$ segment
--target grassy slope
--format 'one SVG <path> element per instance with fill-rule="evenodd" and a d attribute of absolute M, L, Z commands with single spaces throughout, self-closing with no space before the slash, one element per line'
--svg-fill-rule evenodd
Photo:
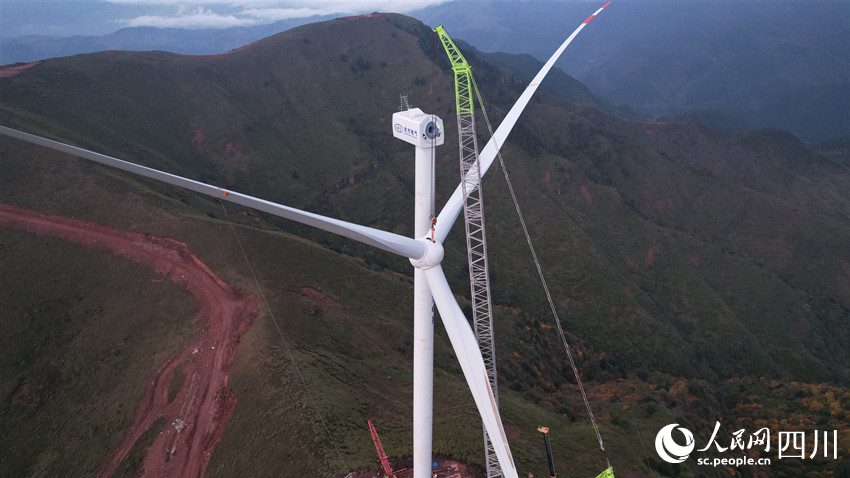
<path fill-rule="evenodd" d="M 15 278 L 4 281 L 1 301 L 3 337 L 0 346 L 0 394 L 5 398 L 0 409 L 2 459 L 0 463 L 0 474 L 7 476 L 81 476 L 93 474 L 123 439 L 148 379 L 161 361 L 178 350 L 187 339 L 200 330 L 193 322 L 195 304 L 188 292 L 168 282 L 154 282 L 155 276 L 150 269 L 106 253 L 68 244 L 60 240 L 4 230 L 0 234 L 0 263 L 6 276 Z M 28 386 L 32 392 L 21 404 L 13 405 L 8 398 L 18 386 Z M 114 300 L 131 296 L 132 300 Z"/>

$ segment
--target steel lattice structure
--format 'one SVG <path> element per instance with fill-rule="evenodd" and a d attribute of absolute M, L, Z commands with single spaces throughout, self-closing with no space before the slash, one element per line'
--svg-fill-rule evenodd
<path fill-rule="evenodd" d="M 498 394 L 496 364 L 485 223 L 479 154 L 475 124 L 473 94 L 474 80 L 470 66 L 441 25 L 435 31 L 438 35 L 449 57 L 454 72 L 459 142 L 461 183 L 465 199 L 463 205 L 465 224 L 474 330 L 485 365 L 487 376 L 498 407 Z M 494 448 L 485 428 L 483 433 L 484 437 L 488 478 L 502 477 L 502 473 Z"/>

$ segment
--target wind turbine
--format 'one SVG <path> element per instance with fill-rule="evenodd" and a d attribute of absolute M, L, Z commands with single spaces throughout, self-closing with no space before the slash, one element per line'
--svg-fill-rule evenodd
<path fill-rule="evenodd" d="M 432 231 L 431 209 L 434 199 L 434 173 L 432 159 L 435 147 L 443 143 L 442 120 L 416 108 L 393 114 L 393 135 L 415 146 L 415 183 L 414 238 L 407 237 L 300 210 L 147 167 L 6 127 L 0 126 L 1 134 L 169 184 L 259 210 L 343 236 L 407 258 L 414 267 L 414 478 L 429 478 L 432 453 L 433 381 L 433 304 L 438 308 L 447 333 L 495 451 L 504 477 L 517 478 L 517 472 L 475 335 L 452 293 L 441 266 L 444 254 L 442 245 L 463 206 L 463 184 L 459 185 L 437 217 L 436 228 Z M 476 184 L 493 163 L 497 153 L 540 84 L 565 49 L 589 22 L 607 6 L 609 1 L 575 29 L 543 66 L 513 106 L 479 155 L 479 177 L 465 177 L 466 184 Z"/>

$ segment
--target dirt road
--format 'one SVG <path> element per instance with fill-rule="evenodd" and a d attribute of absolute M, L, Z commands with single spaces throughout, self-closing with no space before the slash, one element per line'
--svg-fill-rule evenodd
<path fill-rule="evenodd" d="M 146 394 L 138 407 L 131 427 L 123 442 L 101 469 L 97 476 L 112 476 L 136 442 L 157 418 L 166 417 L 166 425 L 148 449 L 143 465 L 145 477 L 202 477 L 214 447 L 219 439 L 236 403 L 232 391 L 227 388 L 227 380 L 239 340 L 248 331 L 257 315 L 257 300 L 229 287 L 191 253 L 185 244 L 172 239 L 112 229 L 95 223 L 40 213 L 0 204 L 0 226 L 56 237 L 81 245 L 106 250 L 151 267 L 160 275 L 185 286 L 194 295 L 200 310 L 195 319 L 205 323 L 205 328 L 188 346 L 159 366 L 150 381 Z M 169 387 L 176 372 L 184 378 L 178 392 L 169 399 Z"/>

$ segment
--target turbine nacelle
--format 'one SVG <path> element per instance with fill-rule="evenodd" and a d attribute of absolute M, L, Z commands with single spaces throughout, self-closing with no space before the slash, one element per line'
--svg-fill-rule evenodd
<path fill-rule="evenodd" d="M 442 119 L 435 115 L 422 112 L 420 108 L 412 108 L 405 111 L 397 112 L 393 114 L 393 133 L 394 137 L 420 148 L 430 148 L 444 144 L 443 127 Z"/>

